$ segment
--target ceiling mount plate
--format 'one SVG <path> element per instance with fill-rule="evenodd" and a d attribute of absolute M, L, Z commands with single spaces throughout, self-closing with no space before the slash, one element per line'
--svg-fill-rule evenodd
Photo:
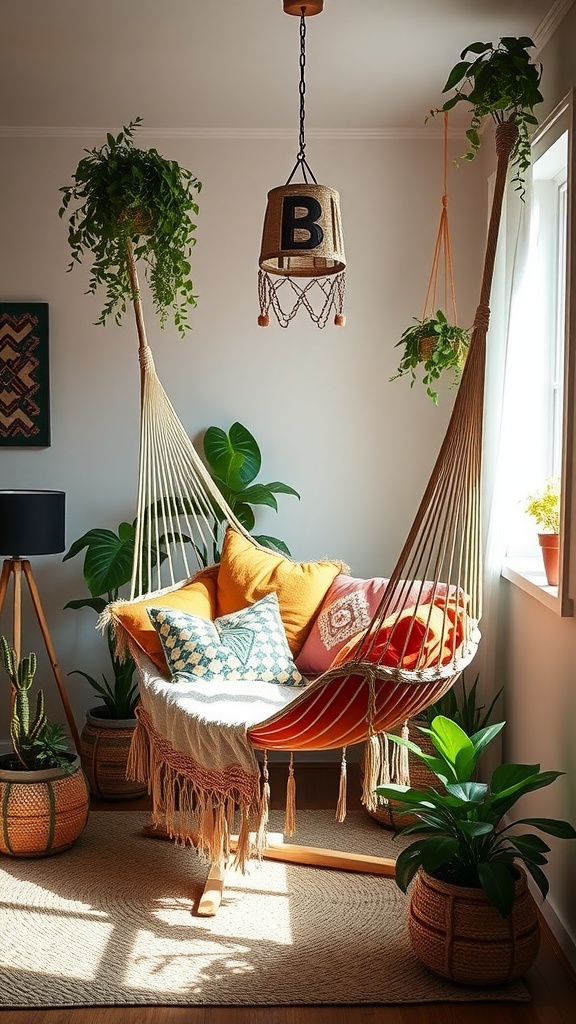
<path fill-rule="evenodd" d="M 283 0 L 283 8 L 285 13 L 299 17 L 303 14 L 305 17 L 315 15 L 321 13 L 323 9 L 324 0 L 296 0 Z"/>

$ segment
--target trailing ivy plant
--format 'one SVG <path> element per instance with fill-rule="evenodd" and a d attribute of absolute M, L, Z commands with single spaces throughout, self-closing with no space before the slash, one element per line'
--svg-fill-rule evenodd
<path fill-rule="evenodd" d="M 134 146 L 133 136 L 143 120 L 138 116 L 116 135 L 108 134 L 104 146 L 84 151 L 88 154 L 79 162 L 70 184 L 60 189 L 64 199 L 58 215 L 68 218 L 68 239 L 72 254 L 69 271 L 90 253 L 92 261 L 88 292 L 94 294 L 102 286 L 107 299 L 96 323 L 104 324 L 111 315 L 120 324 L 128 301 L 136 300 L 130 273 L 130 254 L 145 265 L 145 274 L 162 328 L 171 312 L 177 329 L 183 337 L 188 326 L 188 311 L 198 303 L 190 276 L 191 271 L 190 254 L 196 240 L 190 214 L 198 215 L 198 206 L 195 196 L 201 189 L 201 183 L 190 171 L 163 157 L 153 148 L 143 150 Z"/>
<path fill-rule="evenodd" d="M 517 189 L 524 193 L 524 175 L 531 161 L 530 134 L 538 124 L 533 108 L 544 100 L 540 88 L 542 64 L 532 62 L 529 51 L 535 45 L 529 37 L 501 37 L 499 44 L 475 42 L 467 46 L 460 55 L 460 61 L 453 67 L 442 93 L 456 91 L 435 113 L 449 111 L 460 102 L 467 102 L 471 108 L 470 124 L 466 134 L 469 146 L 462 159 L 472 160 L 480 148 L 481 137 L 480 131 L 483 120 L 490 115 L 496 124 L 510 121 L 518 128 L 518 138 L 511 154 L 511 163 L 516 169 L 515 181 Z"/>
<path fill-rule="evenodd" d="M 452 371 L 452 388 L 458 384 L 470 341 L 469 331 L 456 325 L 450 324 L 442 311 L 438 310 L 435 315 L 421 319 L 414 318 L 415 324 L 404 331 L 396 345 L 404 349 L 397 371 L 390 379 L 391 381 L 407 374 L 411 376 L 410 387 L 416 382 L 418 369 L 422 370 L 422 382 L 426 387 L 427 394 L 437 406 L 438 394 L 432 386 L 445 371 Z"/>

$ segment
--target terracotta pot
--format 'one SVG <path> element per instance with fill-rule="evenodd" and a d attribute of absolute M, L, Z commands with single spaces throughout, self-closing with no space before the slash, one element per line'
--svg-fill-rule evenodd
<path fill-rule="evenodd" d="M 411 946 L 418 958 L 434 973 L 455 982 L 481 986 L 489 986 L 508 983 L 522 975 L 533 963 L 537 955 L 540 941 L 540 927 L 535 904 L 527 886 L 525 873 L 519 868 L 515 903 L 510 915 L 506 919 L 488 902 L 483 890 L 455 886 L 441 881 L 420 870 L 411 884 L 408 923 Z"/>
<path fill-rule="evenodd" d="M 107 717 L 103 708 L 93 708 L 86 714 L 86 721 L 80 736 L 80 754 L 83 768 L 88 780 L 91 793 L 97 798 L 107 800 L 126 800 L 141 797 L 147 793 L 147 785 L 126 779 L 126 768 L 131 742 L 137 722 L 136 718 L 124 719 L 114 719 Z"/>
<path fill-rule="evenodd" d="M 549 586 L 557 586 L 559 581 L 559 534 L 543 533 L 539 533 L 538 538 L 541 549 L 547 581 Z"/>
<path fill-rule="evenodd" d="M 10 755 L 4 755 L 0 760 L 0 795 L 1 817 L 0 852 L 16 857 L 35 857 L 51 855 L 68 849 L 80 835 L 87 822 L 89 810 L 89 795 L 87 783 L 78 757 L 72 759 L 73 770 L 70 774 L 59 768 L 38 771 L 14 770 L 9 768 Z"/>

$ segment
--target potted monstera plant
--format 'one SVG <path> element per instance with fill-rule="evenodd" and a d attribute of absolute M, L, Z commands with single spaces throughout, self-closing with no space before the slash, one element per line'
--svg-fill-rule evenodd
<path fill-rule="evenodd" d="M 398 830 L 398 835 L 417 837 L 398 854 L 395 871 L 397 885 L 406 892 L 410 885 L 409 932 L 413 951 L 431 971 L 458 982 L 482 985 L 502 984 L 518 977 L 534 962 L 539 946 L 539 924 L 534 901 L 527 885 L 527 872 L 545 898 L 549 886 L 543 870 L 550 848 L 539 833 L 567 839 L 576 837 L 576 830 L 568 821 L 539 817 L 523 817 L 510 821 L 510 812 L 520 797 L 553 784 L 562 772 L 540 770 L 539 764 L 501 764 L 495 769 L 488 784 L 473 780 L 480 755 L 504 727 L 504 722 L 489 725 L 469 737 L 455 721 L 439 715 L 422 732 L 430 738 L 434 752 L 428 753 L 415 743 L 390 734 L 390 741 L 405 746 L 426 764 L 436 778 L 438 785 L 417 789 L 396 784 L 378 786 L 378 795 L 395 800 L 397 819 L 406 813 L 418 821 Z"/>
<path fill-rule="evenodd" d="M 85 827 L 89 811 L 89 792 L 79 757 L 68 749 L 65 730 L 60 724 L 50 722 L 45 714 L 43 690 L 38 689 L 34 703 L 30 698 L 36 670 L 36 657 L 33 652 L 20 659 L 5 637 L 0 636 L 0 648 L 3 664 L 11 686 L 12 708 L 10 727 L 12 751 L 0 757 L 0 852 L 17 857 L 45 856 L 63 851 L 74 843 Z"/>

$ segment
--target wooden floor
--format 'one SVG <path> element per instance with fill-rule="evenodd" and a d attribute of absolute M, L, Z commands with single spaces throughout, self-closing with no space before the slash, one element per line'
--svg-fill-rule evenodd
<path fill-rule="evenodd" d="M 0 1010 L 0 1024 L 488 1024 L 574 1024 L 576 1011 L 576 978 L 564 960 L 544 922 L 540 953 L 536 962 L 524 979 L 532 997 L 530 1003 L 444 1003 L 388 1006 L 240 1007 L 128 1007 L 43 1010 Z M 338 783 L 338 765 L 326 764 L 298 765 L 298 805 L 303 808 L 331 808 L 335 806 Z M 357 766 L 348 764 L 348 808 L 360 807 L 360 781 Z M 94 809 L 116 811 L 146 808 L 146 799 L 129 804 L 93 802 Z M 272 792 L 282 792 L 286 767 L 270 764 Z M 274 775 L 282 776 L 275 785 Z M 385 963 L 374 968 L 385 970 Z"/>

